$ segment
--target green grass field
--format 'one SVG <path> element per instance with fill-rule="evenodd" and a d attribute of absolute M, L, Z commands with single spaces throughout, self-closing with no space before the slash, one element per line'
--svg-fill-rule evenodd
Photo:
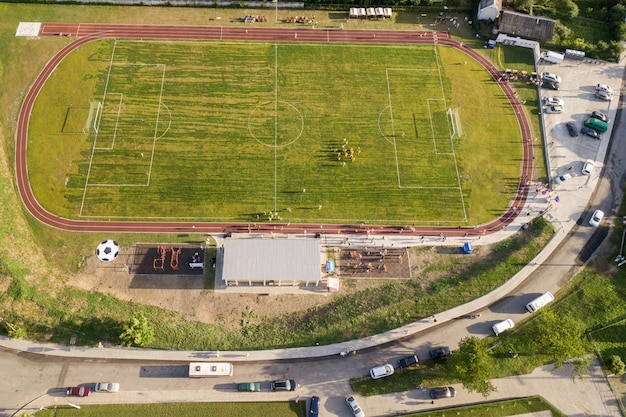
<path fill-rule="evenodd" d="M 90 43 L 71 54 L 53 75 L 36 103 L 30 125 L 28 155 L 29 173 L 35 194 L 45 208 L 67 218 L 98 219 L 163 219 L 221 221 L 257 221 L 278 220 L 296 222 L 416 224 L 478 224 L 495 218 L 505 209 L 516 188 L 521 150 L 519 127 L 501 91 L 484 70 L 461 53 L 449 48 L 396 46 L 186 42 L 144 42 L 107 40 Z M 458 126 L 448 109 L 459 109 Z"/>
<path fill-rule="evenodd" d="M 168 416 L 172 415 L 181 416 L 194 416 L 205 415 L 225 417 L 237 417 L 241 416 L 258 417 L 270 416 L 275 417 L 305 417 L 307 405 L 306 401 L 290 402 L 263 402 L 258 401 L 246 403 L 227 403 L 223 402 L 207 403 L 173 403 L 151 404 L 118 404 L 96 405 L 82 405 L 80 409 L 73 408 L 68 406 L 45 410 L 37 412 L 37 416 L 51 416 L 60 417 L 65 416 L 86 417 L 107 415 L 112 417 L 119 416 L 127 416 L 131 415 L 136 417 L 151 416 Z"/>

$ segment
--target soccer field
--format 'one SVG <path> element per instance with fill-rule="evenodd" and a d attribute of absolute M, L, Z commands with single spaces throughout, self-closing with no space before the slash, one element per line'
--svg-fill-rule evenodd
<path fill-rule="evenodd" d="M 521 152 L 520 135 L 513 112 L 498 87 L 479 66 L 451 48 L 405 46 L 260 43 L 167 42 L 109 40 L 90 43 L 74 52 L 52 76 L 35 105 L 29 135 L 28 162 L 33 191 L 43 206 L 62 217 L 85 219 L 155 219 L 253 222 L 258 221 L 405 224 L 474 224 L 496 218 L 514 192 Z M 455 74 L 461 70 L 482 84 L 473 86 Z M 497 123 L 497 140 L 485 135 Z M 480 117 L 487 101 L 490 107 L 490 118 Z M 495 160 L 486 170 L 484 161 Z M 485 200 L 481 194 L 497 195 Z"/>

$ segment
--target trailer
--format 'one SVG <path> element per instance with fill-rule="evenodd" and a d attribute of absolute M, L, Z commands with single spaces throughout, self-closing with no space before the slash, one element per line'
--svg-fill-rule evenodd
<path fill-rule="evenodd" d="M 233 375 L 233 366 L 231 363 L 217 362 L 209 363 L 211 362 L 193 362 L 189 364 L 189 377 L 208 377 L 231 376 Z"/>
<path fill-rule="evenodd" d="M 564 60 L 564 56 L 563 54 L 551 51 L 543 51 L 541 54 L 541 59 L 547 62 L 554 64 L 559 64 Z"/>

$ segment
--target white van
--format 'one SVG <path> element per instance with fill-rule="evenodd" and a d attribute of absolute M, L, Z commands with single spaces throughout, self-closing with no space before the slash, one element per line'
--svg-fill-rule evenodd
<path fill-rule="evenodd" d="M 546 305 L 554 300 L 554 297 L 551 292 L 547 292 L 533 300 L 526 305 L 526 309 L 531 313 L 535 312 Z"/>
<path fill-rule="evenodd" d="M 514 322 L 510 319 L 508 319 L 501 322 L 497 323 L 492 326 L 492 330 L 497 337 L 501 333 L 505 331 L 514 327 Z"/>

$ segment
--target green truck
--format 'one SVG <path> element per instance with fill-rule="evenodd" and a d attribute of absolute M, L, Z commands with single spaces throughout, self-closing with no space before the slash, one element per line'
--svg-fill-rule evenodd
<path fill-rule="evenodd" d="M 242 383 L 238 384 L 238 391 L 243 392 L 260 392 L 261 390 L 261 383 L 259 382 L 250 382 L 248 383 Z"/>

